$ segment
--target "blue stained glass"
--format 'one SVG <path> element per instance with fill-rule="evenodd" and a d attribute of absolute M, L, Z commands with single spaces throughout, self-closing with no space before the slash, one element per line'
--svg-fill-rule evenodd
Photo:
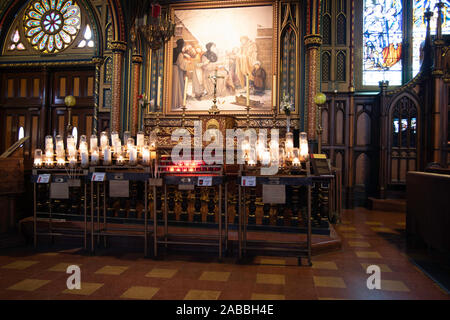
<path fill-rule="evenodd" d="M 426 34 L 426 25 L 424 15 L 428 8 L 434 13 L 430 21 L 431 35 L 435 34 L 437 19 L 437 9 L 436 4 L 440 0 L 414 0 L 413 19 L 413 76 L 415 76 L 420 70 L 421 63 L 423 58 L 422 50 Z M 444 5 L 442 9 L 442 34 L 450 34 L 450 0 L 441 0 Z"/>
<path fill-rule="evenodd" d="M 401 85 L 402 61 L 401 62 L 402 42 L 403 38 L 402 31 L 402 0 L 364 0 L 363 46 L 363 85 L 378 86 L 379 81 L 388 80 L 391 85 Z"/>

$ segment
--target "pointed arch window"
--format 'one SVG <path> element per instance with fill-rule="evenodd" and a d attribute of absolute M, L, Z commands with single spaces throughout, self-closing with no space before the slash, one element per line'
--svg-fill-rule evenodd
<path fill-rule="evenodd" d="M 91 28 L 89 24 L 87 24 L 84 31 L 83 38 L 79 43 L 77 47 L 79 48 L 83 48 L 87 47 L 92 48 L 96 45 L 95 44 L 93 40 L 92 41 L 93 37 Z"/>
<path fill-rule="evenodd" d="M 14 32 L 11 37 L 11 42 L 8 47 L 7 49 L 10 51 L 18 50 L 21 51 L 25 50 L 25 47 L 21 40 L 19 32 L 20 31 L 16 28 Z"/>

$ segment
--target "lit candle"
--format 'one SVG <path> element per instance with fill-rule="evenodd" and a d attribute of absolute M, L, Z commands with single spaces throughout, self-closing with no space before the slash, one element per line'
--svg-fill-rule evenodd
<path fill-rule="evenodd" d="M 87 168 L 89 165 L 89 155 L 87 149 L 81 152 L 81 167 L 83 168 Z"/>
<path fill-rule="evenodd" d="M 246 103 L 247 106 L 250 106 L 250 92 L 249 81 L 249 77 L 250 76 L 246 75 Z"/>
<path fill-rule="evenodd" d="M 94 148 L 91 152 L 91 164 L 94 166 L 98 165 L 99 158 L 99 154 L 98 147 Z"/>
<path fill-rule="evenodd" d="M 133 166 L 136 165 L 137 161 L 137 150 L 135 146 L 131 146 L 129 150 L 129 165 Z"/>
<path fill-rule="evenodd" d="M 92 152 L 94 149 L 98 147 L 98 140 L 96 135 L 91 135 L 90 138 L 90 151 Z"/>
<path fill-rule="evenodd" d="M 45 137 L 45 148 L 46 150 L 50 149 L 53 150 L 53 137 L 49 135 Z"/>
<path fill-rule="evenodd" d="M 109 140 L 106 132 L 102 132 L 100 138 L 100 143 L 102 150 L 108 145 L 109 145 Z"/>
<path fill-rule="evenodd" d="M 37 168 L 41 168 L 42 166 L 42 150 L 40 149 L 36 149 L 35 152 L 34 163 L 34 167 Z"/>
<path fill-rule="evenodd" d="M 73 169 L 74 168 L 76 168 L 77 162 L 76 158 L 74 157 L 70 157 L 69 160 L 69 167 Z"/>
<path fill-rule="evenodd" d="M 144 146 L 143 148 L 142 155 L 142 160 L 143 164 L 148 165 L 150 162 L 150 151 L 148 146 Z"/>
<path fill-rule="evenodd" d="M 151 151 L 150 156 L 151 154 L 151 160 L 156 160 L 157 155 L 156 151 Z"/>
<path fill-rule="evenodd" d="M 60 168 L 64 168 L 65 166 L 65 161 L 64 157 L 57 157 L 57 167 Z"/>
<path fill-rule="evenodd" d="M 129 131 L 125 131 L 123 134 L 123 144 L 126 145 L 128 144 L 128 139 L 131 138 L 131 133 Z M 134 142 L 133 143 L 134 145 Z"/>
<path fill-rule="evenodd" d="M 127 144 L 127 149 L 128 151 L 135 146 L 134 143 L 135 142 L 133 138 L 128 138 L 126 142 Z"/>
<path fill-rule="evenodd" d="M 298 148 L 294 148 L 293 151 L 293 153 L 292 158 L 293 156 L 292 165 L 295 166 L 300 166 L 300 153 Z"/>
<path fill-rule="evenodd" d="M 300 166 L 300 162 L 299 158 L 295 157 L 292 162 L 292 165 L 295 167 Z"/>
<path fill-rule="evenodd" d="M 45 157 L 48 159 L 54 160 L 53 159 L 54 153 L 52 148 L 47 148 L 49 149 L 46 149 L 45 153 Z"/>
<path fill-rule="evenodd" d="M 290 159 L 292 158 L 292 154 L 294 146 L 293 139 L 293 133 L 289 132 L 285 134 L 287 135 L 286 136 L 285 147 L 286 157 Z"/>
<path fill-rule="evenodd" d="M 308 159 L 309 155 L 309 151 L 308 144 L 307 135 L 305 132 L 301 132 L 299 136 L 300 155 L 300 156 L 303 161 L 305 161 Z"/>
<path fill-rule="evenodd" d="M 72 149 L 70 148 L 75 148 L 75 140 L 74 136 L 70 135 L 68 135 L 66 141 L 66 145 L 68 150 Z"/>
<path fill-rule="evenodd" d="M 45 160 L 45 167 L 48 168 L 52 168 L 53 166 L 53 158 L 50 158 L 46 157 Z"/>
<path fill-rule="evenodd" d="M 111 148 L 108 146 L 106 146 L 103 150 L 104 155 L 103 156 L 103 165 L 111 165 Z"/>
<path fill-rule="evenodd" d="M 137 140 L 136 142 L 138 147 L 142 148 L 144 145 L 144 136 L 145 138 L 144 132 L 141 131 L 137 133 Z"/>
<path fill-rule="evenodd" d="M 124 165 L 124 159 L 122 155 L 123 154 L 120 154 L 117 159 L 116 163 L 119 167 L 120 166 Z"/>
<path fill-rule="evenodd" d="M 270 151 L 266 149 L 263 153 L 262 156 L 262 161 L 261 161 L 264 166 L 265 166 L 269 165 L 271 157 L 270 156 Z"/>
<path fill-rule="evenodd" d="M 188 77 L 186 75 L 185 80 L 184 93 L 183 102 L 183 106 L 186 106 L 187 92 L 188 81 Z"/>

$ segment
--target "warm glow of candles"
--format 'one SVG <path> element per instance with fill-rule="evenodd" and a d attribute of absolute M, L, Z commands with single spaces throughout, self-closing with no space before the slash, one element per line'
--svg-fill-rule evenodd
<path fill-rule="evenodd" d="M 81 153 L 81 167 L 83 168 L 87 168 L 89 165 L 89 155 L 87 150 L 83 150 Z"/>
<path fill-rule="evenodd" d="M 266 149 L 263 153 L 262 156 L 261 163 L 265 166 L 269 165 L 271 159 L 270 155 L 270 151 Z"/>
<path fill-rule="evenodd" d="M 99 152 L 97 147 L 93 149 L 91 153 L 91 164 L 95 166 L 98 165 L 99 157 Z"/>
<path fill-rule="evenodd" d="M 41 149 L 37 149 L 35 150 L 34 163 L 34 167 L 37 168 L 41 168 L 42 166 L 42 151 Z"/>
<path fill-rule="evenodd" d="M 157 155 L 156 151 L 151 151 L 150 155 L 151 153 L 151 160 L 156 160 Z"/>
<path fill-rule="evenodd" d="M 57 166 L 60 168 L 64 168 L 65 166 L 65 159 L 62 157 L 58 157 L 57 160 Z"/>
<path fill-rule="evenodd" d="M 106 146 L 103 150 L 103 165 L 111 165 L 111 148 L 108 146 Z"/>
<path fill-rule="evenodd" d="M 143 164 L 148 165 L 150 162 L 150 151 L 148 146 L 144 146 L 143 150 L 142 151 L 142 160 Z"/>
<path fill-rule="evenodd" d="M 69 168 L 76 168 L 77 164 L 77 161 L 75 157 L 70 157 L 69 160 Z"/>
<path fill-rule="evenodd" d="M 301 132 L 299 137 L 300 155 L 301 159 L 304 161 L 306 161 L 308 159 L 309 155 L 309 151 L 308 144 L 307 135 L 305 132 Z"/>
<path fill-rule="evenodd" d="M 135 146 L 131 146 L 129 149 L 129 165 L 133 165 L 132 166 L 137 164 L 137 150 Z"/>
<path fill-rule="evenodd" d="M 293 140 L 293 134 L 290 132 L 286 133 L 285 149 L 286 157 L 290 159 L 294 156 L 292 154 L 293 152 L 294 145 Z"/>
<path fill-rule="evenodd" d="M 109 144 L 108 137 L 106 132 L 102 132 L 100 138 L 100 143 L 102 150 Z"/>

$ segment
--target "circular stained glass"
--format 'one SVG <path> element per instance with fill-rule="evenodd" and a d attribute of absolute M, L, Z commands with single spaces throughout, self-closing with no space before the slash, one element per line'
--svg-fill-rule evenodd
<path fill-rule="evenodd" d="M 24 20 L 24 25 L 25 35 L 30 43 L 35 49 L 45 53 L 57 53 L 67 48 L 75 39 L 80 29 L 81 19 L 81 14 L 79 6 L 72 0 L 37 0 L 31 2 L 25 11 Z"/>

